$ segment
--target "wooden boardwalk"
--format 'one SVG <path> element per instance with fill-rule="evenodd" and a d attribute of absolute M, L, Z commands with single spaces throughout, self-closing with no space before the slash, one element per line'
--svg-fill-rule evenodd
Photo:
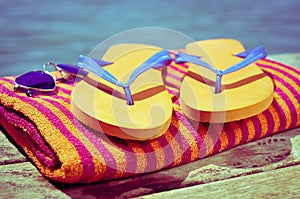
<path fill-rule="evenodd" d="M 50 182 L 42 176 L 29 160 L 24 155 L 21 149 L 18 149 L 5 130 L 0 127 L 0 198 L 130 198 L 134 197 L 143 198 L 197 198 L 201 197 L 214 198 L 300 198 L 300 128 L 294 129 L 252 142 L 194 162 L 173 168 L 139 176 L 130 178 L 106 182 L 102 182 L 85 185 L 67 185 Z M 270 57 L 281 62 L 299 67 L 300 65 L 300 54 L 284 54 Z"/>

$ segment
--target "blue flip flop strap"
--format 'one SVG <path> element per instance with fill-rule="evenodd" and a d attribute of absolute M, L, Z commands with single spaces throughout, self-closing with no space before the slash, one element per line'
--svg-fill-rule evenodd
<path fill-rule="evenodd" d="M 265 58 L 267 55 L 263 46 L 260 46 L 256 48 L 255 49 L 246 51 L 238 54 L 236 56 L 242 57 L 245 59 L 244 60 L 224 70 L 219 70 L 207 63 L 199 59 L 200 57 L 183 53 L 180 52 L 176 54 L 175 62 L 178 63 L 188 62 L 202 66 L 212 71 L 217 74 L 216 80 L 215 93 L 220 93 L 221 91 L 221 84 L 222 76 L 225 74 L 231 73 L 241 69 L 258 60 L 262 58 Z"/>
<path fill-rule="evenodd" d="M 86 71 L 81 67 L 70 64 L 57 64 L 58 67 L 62 70 L 73 75 L 78 75 L 85 76 L 89 73 Z M 102 60 L 94 58 L 92 58 L 98 65 L 102 67 L 103 66 L 109 65 L 113 63 L 111 62 L 109 62 Z"/>
<path fill-rule="evenodd" d="M 86 56 L 80 55 L 79 59 L 78 66 L 82 67 L 87 70 L 106 80 L 115 85 L 119 86 L 123 88 L 126 96 L 128 106 L 129 105 L 133 105 L 133 101 L 130 89 L 130 86 L 138 76 L 147 70 L 151 68 L 158 68 L 163 67 L 171 63 L 172 59 L 168 51 L 167 50 L 163 50 L 155 54 L 134 70 L 129 79 L 127 83 L 122 83 L 117 80 L 114 76 L 103 68 L 98 65 L 94 60 Z"/>

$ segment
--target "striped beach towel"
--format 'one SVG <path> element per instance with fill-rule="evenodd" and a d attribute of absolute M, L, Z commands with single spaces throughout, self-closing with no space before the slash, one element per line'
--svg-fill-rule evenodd
<path fill-rule="evenodd" d="M 78 122 L 70 110 L 70 95 L 74 84 L 58 83 L 56 92 L 47 94 L 40 94 L 32 98 L 21 92 L 13 92 L 14 77 L 6 77 L 0 78 L 0 118 L 1 124 L 15 141 L 25 152 L 44 176 L 55 181 L 67 183 L 88 183 L 98 181 L 117 179 L 172 167 L 196 160 L 269 135 L 295 127 L 300 126 L 300 71 L 296 68 L 266 59 L 257 61 L 257 65 L 268 75 L 272 78 L 275 86 L 273 102 L 267 110 L 255 116 L 243 120 L 222 124 L 201 123 L 194 127 L 182 113 L 178 99 L 174 97 L 172 121 L 168 131 L 156 139 L 145 141 L 130 141 L 107 136 L 94 132 Z M 166 85 L 172 95 L 176 96 L 179 91 L 180 82 L 187 71 L 187 66 L 173 63 L 164 70 Z"/>

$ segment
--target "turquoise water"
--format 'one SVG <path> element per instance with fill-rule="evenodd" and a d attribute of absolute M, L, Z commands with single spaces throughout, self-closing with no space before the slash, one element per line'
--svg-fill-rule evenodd
<path fill-rule="evenodd" d="M 183 33 L 196 40 L 224 37 L 236 38 L 242 42 L 246 48 L 253 48 L 261 44 L 265 46 L 269 54 L 277 53 L 300 52 L 300 1 L 296 0 L 223 0 L 201 0 L 185 1 L 181 0 L 165 1 L 151 0 L 153 1 L 117 0 L 108 1 L 98 0 L 55 0 L 49 1 L 25 0 L 12 0 L 8 1 L 1 1 L 0 12 L 0 22 L 1 26 L 0 37 L 0 51 L 1 55 L 0 64 L 0 76 L 18 74 L 34 69 L 40 68 L 45 62 L 50 61 L 69 63 L 76 63 L 78 55 L 86 54 L 102 41 L 115 34 L 129 29 L 145 27 L 160 27 L 172 29 Z"/>

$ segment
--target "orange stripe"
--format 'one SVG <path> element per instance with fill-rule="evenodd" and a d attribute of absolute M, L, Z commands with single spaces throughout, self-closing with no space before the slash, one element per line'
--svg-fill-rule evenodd
<path fill-rule="evenodd" d="M 243 121 L 245 121 L 248 129 L 249 134 L 247 140 L 247 142 L 252 141 L 254 139 L 255 135 L 256 131 L 255 133 L 255 128 L 253 122 L 250 118 L 247 118 Z"/>
<path fill-rule="evenodd" d="M 219 152 L 223 151 L 223 150 L 227 149 L 228 145 L 228 138 L 227 134 L 223 128 L 222 131 L 220 135 L 220 139 L 221 145 Z"/>
<path fill-rule="evenodd" d="M 267 119 L 263 113 L 261 113 L 257 115 L 258 118 L 261 124 L 261 133 L 260 138 L 265 137 L 268 130 L 268 123 Z"/>
<path fill-rule="evenodd" d="M 234 121 L 229 123 L 234 132 L 235 142 L 234 141 L 234 146 L 239 145 L 241 141 L 242 137 L 242 131 L 238 124 L 236 124 L 238 123 Z"/>
<path fill-rule="evenodd" d="M 269 110 L 272 116 L 274 123 L 274 128 L 273 132 L 278 132 L 280 125 L 280 123 L 275 121 L 280 121 L 280 118 L 277 111 L 272 104 L 269 108 Z"/>

